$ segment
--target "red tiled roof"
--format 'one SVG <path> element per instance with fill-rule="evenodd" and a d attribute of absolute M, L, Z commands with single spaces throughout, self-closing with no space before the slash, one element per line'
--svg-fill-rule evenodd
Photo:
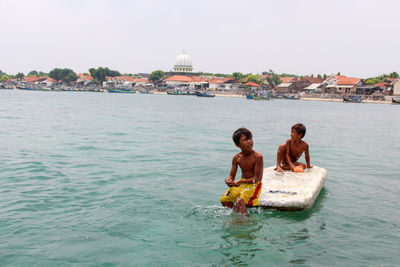
<path fill-rule="evenodd" d="M 149 81 L 143 78 L 137 78 L 133 80 L 135 83 L 146 83 Z"/>
<path fill-rule="evenodd" d="M 304 79 L 312 83 L 321 83 L 323 82 L 323 78 L 314 77 L 310 77 L 306 76 L 308 77 L 304 77 Z"/>
<path fill-rule="evenodd" d="M 92 76 L 88 75 L 84 75 L 83 73 L 79 73 L 78 76 L 80 79 L 85 80 L 93 80 Z"/>
<path fill-rule="evenodd" d="M 202 76 L 192 76 L 191 78 L 192 80 L 190 81 L 196 83 L 203 82 L 209 82 L 209 79 L 201 77 Z"/>
<path fill-rule="evenodd" d="M 116 77 L 105 76 L 105 80 L 108 81 L 112 81 L 116 80 Z"/>
<path fill-rule="evenodd" d="M 46 77 L 46 80 L 50 82 L 54 82 L 52 83 L 57 82 L 56 80 L 49 77 Z"/>
<path fill-rule="evenodd" d="M 185 82 L 190 82 L 193 80 L 190 77 L 178 75 L 175 75 L 165 79 L 164 81 L 170 81 Z"/>
<path fill-rule="evenodd" d="M 122 81 L 129 82 L 133 82 L 134 80 L 134 78 L 129 76 L 116 76 L 117 79 Z"/>
<path fill-rule="evenodd" d="M 280 79 L 282 82 L 283 83 L 290 83 L 292 82 L 297 78 L 293 77 L 280 77 Z"/>
<path fill-rule="evenodd" d="M 355 85 L 362 79 L 358 78 L 346 77 L 347 76 L 337 75 L 340 76 L 337 80 L 337 85 Z"/>
<path fill-rule="evenodd" d="M 259 87 L 260 87 L 260 85 L 254 82 L 250 82 L 252 81 L 245 83 L 244 86 Z"/>
<path fill-rule="evenodd" d="M 386 82 L 381 82 L 374 85 L 375 86 L 379 86 L 381 88 L 385 88 L 390 86 L 390 84 Z"/>
<path fill-rule="evenodd" d="M 32 83 L 37 81 L 41 79 L 40 78 L 35 76 L 28 76 L 30 77 L 25 77 L 23 80 L 29 83 Z"/>
<path fill-rule="evenodd" d="M 216 84 L 221 84 L 225 82 L 223 79 L 219 78 L 212 78 L 209 82 L 209 83 Z"/>

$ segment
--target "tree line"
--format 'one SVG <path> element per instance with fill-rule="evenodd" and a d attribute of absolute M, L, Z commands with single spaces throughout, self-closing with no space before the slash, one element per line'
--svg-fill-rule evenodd
<path fill-rule="evenodd" d="M 243 83 L 250 82 L 254 82 L 261 85 L 265 85 L 273 88 L 281 83 L 280 77 L 303 77 L 297 75 L 284 73 L 278 74 L 271 70 L 261 72 L 261 75 L 249 73 L 245 74 L 241 72 L 233 72 L 232 74 L 214 73 L 209 73 L 199 72 L 199 75 L 204 76 L 225 77 L 232 78 Z M 78 79 L 78 75 L 71 69 L 65 68 L 56 68 L 47 73 L 34 70 L 30 71 L 26 76 L 22 71 L 14 75 L 10 75 L 0 70 L 0 82 L 4 82 L 10 79 L 22 79 L 25 77 L 37 76 L 35 77 L 49 77 L 59 82 L 66 83 L 70 83 L 75 81 Z M 109 77 L 122 76 L 119 71 L 110 69 L 107 67 L 99 67 L 97 68 L 90 68 L 89 73 L 85 73 L 86 75 L 90 74 L 96 83 L 101 83 L 106 80 L 107 75 Z M 396 72 L 392 72 L 388 74 L 383 74 L 375 77 L 364 79 L 365 83 L 371 85 L 378 83 L 388 78 L 399 78 L 399 74 Z M 153 82 L 160 81 L 166 78 L 168 76 L 161 70 L 156 70 L 151 73 L 148 79 Z M 329 76 L 325 74 L 317 74 L 318 78 L 326 79 Z M 125 76 L 134 76 L 134 74 L 122 74 Z M 312 73 L 309 77 L 315 77 Z M 267 76 L 266 78 L 260 75 Z"/>

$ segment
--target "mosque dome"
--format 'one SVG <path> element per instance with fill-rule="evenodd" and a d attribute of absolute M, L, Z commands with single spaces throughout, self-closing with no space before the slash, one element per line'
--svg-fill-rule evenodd
<path fill-rule="evenodd" d="M 182 53 L 177 56 L 175 60 L 174 71 L 177 72 L 192 72 L 193 68 L 192 63 L 192 58 L 187 54 L 186 54 L 184 50 Z"/>

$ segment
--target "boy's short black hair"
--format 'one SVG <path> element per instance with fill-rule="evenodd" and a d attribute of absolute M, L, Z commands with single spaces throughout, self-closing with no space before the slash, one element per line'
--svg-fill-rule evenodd
<path fill-rule="evenodd" d="M 298 124 L 293 125 L 291 129 L 293 130 L 294 129 L 298 134 L 302 134 L 302 138 L 301 136 L 302 139 L 305 135 L 306 133 L 306 127 L 301 123 L 296 123 Z"/>
<path fill-rule="evenodd" d="M 238 146 L 240 142 L 240 138 L 243 133 L 247 138 L 252 138 L 252 134 L 249 129 L 243 128 L 238 128 L 233 134 L 232 138 L 236 146 Z"/>

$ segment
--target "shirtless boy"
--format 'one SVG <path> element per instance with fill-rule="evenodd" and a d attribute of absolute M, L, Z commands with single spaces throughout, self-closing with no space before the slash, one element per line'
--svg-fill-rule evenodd
<path fill-rule="evenodd" d="M 253 150 L 253 141 L 251 132 L 245 128 L 240 128 L 235 131 L 232 138 L 236 146 L 241 149 L 241 152 L 235 155 L 232 160 L 232 166 L 229 177 L 225 179 L 225 183 L 230 187 L 220 199 L 223 206 L 231 208 L 235 208 L 238 212 L 243 214 L 246 213 L 246 206 L 258 206 L 258 197 L 261 191 L 261 181 L 263 173 L 263 158 L 261 154 Z M 241 168 L 242 176 L 239 181 L 234 182 L 238 166 Z"/>
<path fill-rule="evenodd" d="M 310 164 L 309 147 L 307 143 L 302 140 L 306 133 L 306 129 L 304 125 L 299 123 L 292 126 L 291 131 L 291 138 L 286 141 L 286 144 L 281 144 L 278 149 L 277 154 L 277 162 L 275 170 L 282 172 L 285 170 L 289 170 L 294 171 L 296 166 L 301 166 L 303 169 L 308 168 L 313 168 Z M 307 165 L 303 163 L 297 161 L 301 156 L 304 151 L 305 154 L 305 158 Z"/>

